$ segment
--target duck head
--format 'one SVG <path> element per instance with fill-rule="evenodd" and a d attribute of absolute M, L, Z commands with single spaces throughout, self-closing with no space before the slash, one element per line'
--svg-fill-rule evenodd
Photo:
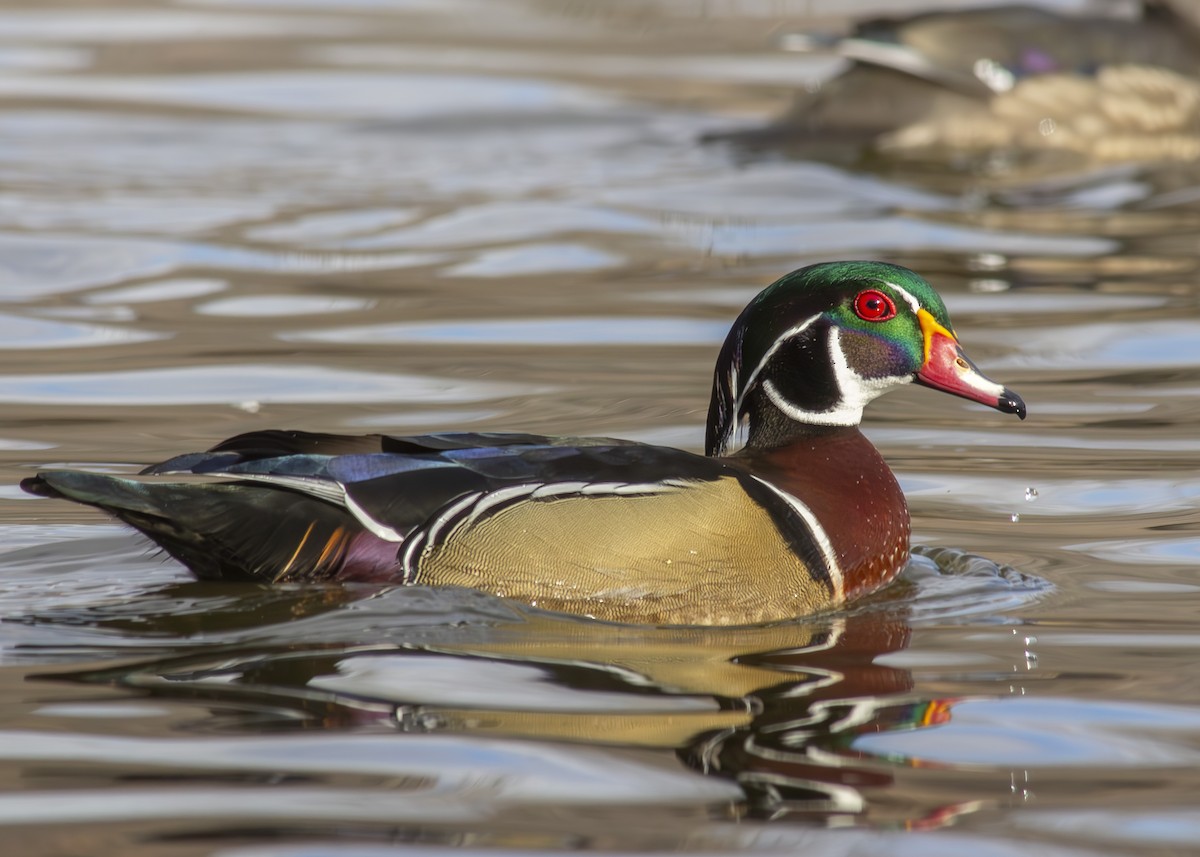
<path fill-rule="evenodd" d="M 983 375 L 962 351 L 941 298 L 927 282 L 909 269 L 881 262 L 849 261 L 812 265 L 785 275 L 754 298 L 734 323 L 718 358 L 708 419 L 706 451 L 709 456 L 734 452 L 743 429 L 747 448 L 773 447 L 820 427 L 854 426 L 860 423 L 865 404 L 895 386 L 914 382 L 1024 417 L 1027 411 L 1021 397 Z"/>

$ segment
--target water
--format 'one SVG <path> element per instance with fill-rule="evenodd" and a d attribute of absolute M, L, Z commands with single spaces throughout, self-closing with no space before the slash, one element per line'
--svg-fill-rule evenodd
<path fill-rule="evenodd" d="M 582 3 L 485 0 L 368 2 L 228 0 L 105 8 L 46 3 L 0 10 L 0 323 L 4 539 L 0 555 L 0 838 L 6 853 L 253 856 L 627 852 L 1054 855 L 1187 853 L 1200 836 L 1200 674 L 1197 663 L 1200 334 L 1196 171 L 1104 165 L 1048 176 L 846 166 L 696 143 L 702 133 L 753 123 L 785 108 L 787 91 L 830 65 L 767 48 L 810 4 L 775 4 L 796 17 L 780 23 L 753 4 Z M 619 436 L 699 447 L 715 349 L 743 302 L 783 271 L 827 257 L 878 257 L 915 267 L 938 285 L 975 360 L 1030 403 L 1026 423 L 917 388 L 873 404 L 866 425 L 909 493 L 918 552 L 901 581 L 843 614 L 767 628 L 713 631 L 633 629 L 556 617 L 471 593 L 348 587 L 263 587 L 201 583 L 92 511 L 21 496 L 15 481 L 47 463 L 119 471 L 259 427 L 408 432 L 450 427 Z"/>

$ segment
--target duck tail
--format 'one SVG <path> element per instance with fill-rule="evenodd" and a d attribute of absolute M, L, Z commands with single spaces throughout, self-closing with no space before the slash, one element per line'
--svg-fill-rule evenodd
<path fill-rule="evenodd" d="M 140 531 L 203 579 L 246 579 L 266 582 L 315 581 L 345 577 L 348 555 L 361 553 L 362 529 L 347 511 L 329 503 L 296 492 L 248 483 L 209 480 L 153 481 L 74 471 L 47 471 L 21 481 L 23 490 L 40 496 L 64 499 L 99 508 Z"/>

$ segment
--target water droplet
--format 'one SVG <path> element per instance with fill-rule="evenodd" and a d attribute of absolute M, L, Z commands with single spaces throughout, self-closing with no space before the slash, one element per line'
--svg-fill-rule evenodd
<path fill-rule="evenodd" d="M 1025 500 L 1028 502 L 1032 502 L 1036 500 L 1039 495 L 1038 490 L 1034 487 L 1027 487 L 1025 493 Z"/>

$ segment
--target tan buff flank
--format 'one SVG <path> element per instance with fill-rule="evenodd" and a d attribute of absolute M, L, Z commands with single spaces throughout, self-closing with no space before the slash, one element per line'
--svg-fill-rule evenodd
<path fill-rule="evenodd" d="M 656 624 L 744 624 L 784 619 L 811 613 L 832 605 L 832 591 L 825 583 L 813 580 L 805 563 L 791 551 L 768 512 L 746 495 L 736 479 L 726 478 L 660 493 L 639 496 L 575 495 L 517 504 L 452 533 L 445 543 L 424 549 L 417 562 L 416 584 L 467 586 L 553 610 L 584 614 L 607 620 Z"/>

